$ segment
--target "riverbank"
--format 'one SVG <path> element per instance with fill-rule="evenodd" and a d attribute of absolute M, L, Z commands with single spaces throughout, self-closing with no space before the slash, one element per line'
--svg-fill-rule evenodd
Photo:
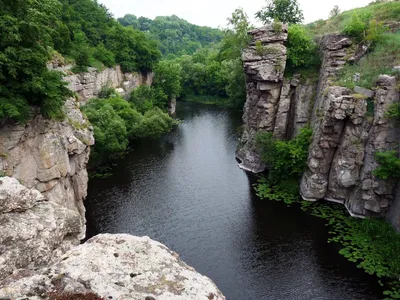
<path fill-rule="evenodd" d="M 181 100 L 179 101 L 190 102 L 199 103 L 209 105 L 215 105 L 221 107 L 227 108 L 231 108 L 234 106 L 229 98 L 216 96 L 210 95 L 212 96 L 206 95 L 187 95 Z"/>

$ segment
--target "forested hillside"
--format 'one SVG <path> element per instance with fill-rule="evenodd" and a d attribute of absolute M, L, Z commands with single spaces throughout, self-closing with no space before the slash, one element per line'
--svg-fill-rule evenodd
<path fill-rule="evenodd" d="M 165 57 L 171 57 L 194 53 L 199 49 L 210 46 L 211 45 L 220 42 L 222 38 L 222 32 L 221 30 L 203 26 L 194 25 L 174 15 L 172 16 L 161 16 L 157 17 L 153 20 L 143 17 L 138 18 L 134 15 L 128 14 L 117 20 L 124 26 L 136 29 L 147 33 L 150 37 L 158 42 L 159 48 Z"/>
<path fill-rule="evenodd" d="M 29 105 L 35 105 L 40 107 L 43 114 L 49 117 L 61 117 L 61 107 L 66 97 L 70 94 L 61 81 L 61 74 L 47 69 L 45 64 L 50 60 L 56 58 L 63 61 L 77 63 L 73 71 L 78 72 L 85 71 L 88 66 L 94 66 L 98 68 L 120 64 L 124 71 L 145 71 L 154 68 L 161 56 L 156 43 L 152 41 L 141 31 L 124 27 L 117 22 L 103 5 L 91 0 L 45 0 L 25 1 L 21 0 L 11 1 L 0 0 L 0 119 L 7 117 L 20 121 L 27 120 L 29 113 Z"/>

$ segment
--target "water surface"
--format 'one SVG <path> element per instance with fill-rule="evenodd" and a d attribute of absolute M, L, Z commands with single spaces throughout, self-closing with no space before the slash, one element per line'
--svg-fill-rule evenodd
<path fill-rule="evenodd" d="M 165 244 L 180 254 L 183 260 L 214 281 L 228 299 L 238 300 L 251 299 L 379 299 L 381 292 L 374 277 L 369 276 L 347 261 L 337 253 L 337 245 L 327 243 L 327 230 L 323 220 L 308 215 L 296 207 L 288 207 L 284 204 L 258 199 L 251 188 L 255 178 L 238 169 L 234 154 L 238 142 L 237 130 L 241 123 L 241 113 L 205 105 L 179 102 L 177 116 L 184 122 L 167 136 L 158 140 L 142 142 L 136 145 L 134 149 L 114 170 L 114 176 L 106 179 L 94 179 L 90 181 L 87 203 L 89 235 L 100 233 L 128 233 L 140 236 L 146 235 Z"/>

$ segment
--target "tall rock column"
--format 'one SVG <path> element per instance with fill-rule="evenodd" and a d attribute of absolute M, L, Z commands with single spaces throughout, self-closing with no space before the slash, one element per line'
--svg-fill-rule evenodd
<path fill-rule="evenodd" d="M 273 132 L 275 127 L 276 117 L 278 110 L 284 71 L 286 66 L 286 48 L 284 44 L 287 40 L 287 26 L 285 25 L 278 31 L 271 25 L 265 26 L 248 32 L 253 37 L 250 45 L 244 52 L 242 56 L 246 78 L 247 97 L 244 109 L 243 122 L 244 120 L 244 129 L 236 155 L 240 162 L 240 166 L 242 169 L 256 173 L 261 172 L 266 168 L 256 147 L 256 133 L 264 131 L 269 132 Z"/>

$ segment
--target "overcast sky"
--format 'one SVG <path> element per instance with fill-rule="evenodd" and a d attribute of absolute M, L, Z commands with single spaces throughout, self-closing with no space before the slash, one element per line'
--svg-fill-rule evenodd
<path fill-rule="evenodd" d="M 116 18 L 121 17 L 128 13 L 153 19 L 157 16 L 168 16 L 174 14 L 194 24 L 215 27 L 225 27 L 227 22 L 226 20 L 236 8 L 242 7 L 248 15 L 254 22 L 253 15 L 265 5 L 265 0 L 198 0 L 194 1 L 186 0 L 98 0 L 109 8 Z M 326 19 L 334 5 L 338 5 L 342 10 L 346 10 L 367 5 L 371 0 L 299 0 L 300 5 L 304 12 L 305 22 L 308 23 L 320 19 Z"/>

